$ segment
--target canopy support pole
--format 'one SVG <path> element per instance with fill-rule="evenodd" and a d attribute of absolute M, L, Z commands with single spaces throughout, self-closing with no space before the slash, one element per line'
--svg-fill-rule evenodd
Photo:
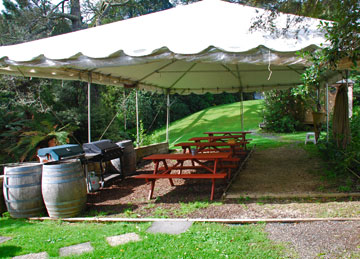
<path fill-rule="evenodd" d="M 168 91 L 167 93 L 167 113 L 166 128 L 166 142 L 170 143 L 169 142 L 169 131 L 170 115 L 170 95 Z"/>
<path fill-rule="evenodd" d="M 136 121 L 137 137 L 136 144 L 138 148 L 140 145 L 140 140 L 139 125 L 139 114 L 138 99 L 138 91 L 136 88 L 136 95 L 135 93 L 136 101 Z"/>
<path fill-rule="evenodd" d="M 243 99 L 243 91 L 241 91 L 240 94 L 241 102 L 240 106 L 241 120 L 241 131 L 244 131 L 244 114 Z"/>
<path fill-rule="evenodd" d="M 327 137 L 327 144 L 329 141 L 329 90 L 328 83 L 326 83 L 326 121 L 327 135 L 326 139 Z"/>
<path fill-rule="evenodd" d="M 88 88 L 88 141 L 90 144 L 91 140 L 91 73 L 89 73 Z"/>
<path fill-rule="evenodd" d="M 243 98 L 243 86 L 241 78 L 240 71 L 238 64 L 236 64 L 237 74 L 239 76 L 237 76 L 239 83 L 240 103 L 240 109 L 241 125 L 241 131 L 244 131 L 244 115 Z"/>

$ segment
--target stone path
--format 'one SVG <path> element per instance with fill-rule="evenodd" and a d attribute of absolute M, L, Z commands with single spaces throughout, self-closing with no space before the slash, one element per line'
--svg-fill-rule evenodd
<path fill-rule="evenodd" d="M 184 232 L 192 226 L 192 222 L 153 222 L 152 227 L 151 225 L 147 231 L 150 233 L 156 233 L 179 234 Z M 83 243 L 74 245 L 60 248 L 59 252 L 60 256 L 80 255 L 80 254 L 92 252 L 95 249 L 92 247 L 90 242 Z M 127 233 L 121 235 L 106 237 L 107 243 L 111 246 L 116 246 L 128 243 L 129 242 L 137 242 L 142 240 L 139 235 L 135 233 Z M 46 252 L 42 252 L 38 253 L 29 254 L 13 257 L 15 259 L 46 259 L 50 257 Z M 0 243 L 5 242 L 11 239 L 10 237 L 4 237 L 0 236 Z"/>
<path fill-rule="evenodd" d="M 20 256 L 12 257 L 15 259 L 45 259 L 49 258 L 48 254 L 46 252 L 42 252 L 40 253 L 34 253 Z"/>
<path fill-rule="evenodd" d="M 116 246 L 127 243 L 133 241 L 131 242 L 141 241 L 140 236 L 135 233 L 129 233 L 125 234 L 116 236 L 107 237 L 106 239 L 109 245 L 112 246 Z"/>
<path fill-rule="evenodd" d="M 85 242 L 87 243 L 83 243 L 66 247 L 60 248 L 59 252 L 60 256 L 62 256 L 77 255 L 88 252 L 92 252 L 93 251 L 93 247 L 91 246 L 90 242 Z"/>
<path fill-rule="evenodd" d="M 193 222 L 189 222 L 183 221 L 185 222 L 165 221 L 167 222 L 153 222 L 152 227 L 151 225 L 147 231 L 147 232 L 152 233 L 158 233 L 175 234 L 179 234 L 184 232 L 187 231 L 188 228 L 190 228 Z"/>
<path fill-rule="evenodd" d="M 0 236 L 0 243 L 2 243 L 12 239 L 11 237 Z"/>

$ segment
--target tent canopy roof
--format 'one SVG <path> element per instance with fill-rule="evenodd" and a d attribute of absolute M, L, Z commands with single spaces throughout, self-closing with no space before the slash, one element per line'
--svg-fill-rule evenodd
<path fill-rule="evenodd" d="M 301 83 L 301 74 L 306 66 L 305 61 L 298 57 L 296 52 L 300 50 L 314 50 L 326 43 L 324 33 L 318 29 L 319 19 L 304 18 L 298 28 L 290 29 L 285 34 L 277 35 L 261 30 L 249 30 L 257 17 L 265 12 L 265 10 L 218 0 L 203 0 L 203 1 L 117 22 L 53 37 L 16 45 L 0 47 L 0 73 L 4 74 L 72 80 L 90 81 L 101 84 L 125 86 L 162 92 L 186 94 L 193 93 L 206 93 L 263 91 L 278 88 L 287 88 Z M 284 29 L 288 19 L 297 19 L 294 15 L 280 14 L 275 21 L 277 29 Z"/>

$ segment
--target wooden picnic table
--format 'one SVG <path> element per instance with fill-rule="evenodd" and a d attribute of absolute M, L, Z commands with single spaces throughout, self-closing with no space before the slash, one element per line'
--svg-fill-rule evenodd
<path fill-rule="evenodd" d="M 243 149 L 243 143 L 239 142 L 230 143 L 226 142 L 182 142 L 174 145 L 177 146 L 182 147 L 183 151 L 183 153 L 187 153 L 185 152 L 191 153 L 191 147 L 193 147 L 197 150 L 195 151 L 200 153 L 213 151 L 218 152 L 231 151 L 232 155 L 243 154 L 241 153 L 246 154 L 246 153 Z M 220 148 L 222 147 L 228 147 L 226 148 Z"/>
<path fill-rule="evenodd" d="M 204 134 L 206 134 L 210 136 L 217 135 L 237 135 L 246 134 L 244 135 L 252 133 L 251 131 L 215 131 L 213 132 L 204 132 Z"/>
<path fill-rule="evenodd" d="M 202 141 L 213 142 L 232 143 L 239 143 L 246 149 L 247 149 L 245 145 L 250 143 L 249 140 L 245 140 L 243 139 L 243 135 L 230 135 L 232 136 L 226 135 L 228 136 L 216 136 L 198 137 L 194 137 L 189 139 L 189 141 L 201 142 Z"/>
<path fill-rule="evenodd" d="M 220 152 L 216 153 L 200 153 L 193 155 L 189 153 L 177 154 L 157 154 L 148 156 L 143 158 L 145 160 L 152 160 L 154 164 L 154 170 L 152 174 L 141 174 L 133 177 L 145 179 L 148 183 L 149 180 L 151 184 L 148 198 L 152 200 L 155 184 L 156 179 L 160 179 L 164 178 L 169 179 L 171 186 L 174 186 L 172 179 L 176 178 L 191 179 L 211 179 L 212 181 L 211 194 L 210 199 L 213 200 L 214 193 L 215 187 L 215 179 L 224 179 L 228 176 L 226 172 L 218 172 L 219 166 L 222 162 L 223 159 L 231 158 L 231 152 Z M 183 174 L 182 171 L 186 169 L 195 169 L 197 170 L 202 169 L 207 171 L 210 173 L 192 174 Z M 184 166 L 184 161 L 191 161 L 192 166 Z M 167 160 L 173 161 L 177 162 L 173 165 L 169 166 Z M 212 167 L 205 163 L 210 161 L 214 163 Z M 180 170 L 180 173 L 174 174 L 170 174 L 176 170 Z M 160 163 L 162 163 L 164 167 L 160 167 Z"/>
<path fill-rule="evenodd" d="M 204 132 L 204 134 L 207 134 L 209 136 L 220 135 L 225 136 L 242 135 L 243 142 L 244 141 L 246 141 L 246 134 L 250 134 L 253 132 L 247 131 L 215 131 L 213 132 Z"/>

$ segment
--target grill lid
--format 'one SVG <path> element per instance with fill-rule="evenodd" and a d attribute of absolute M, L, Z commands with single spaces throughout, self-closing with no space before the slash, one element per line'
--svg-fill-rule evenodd
<path fill-rule="evenodd" d="M 99 154 L 103 154 L 108 152 L 121 150 L 122 149 L 110 140 L 108 139 L 103 139 L 105 140 L 96 141 L 88 143 L 83 144 L 83 148 L 85 152 L 86 153 Z"/>
<path fill-rule="evenodd" d="M 84 154 L 84 150 L 82 149 L 80 145 L 74 144 L 67 144 L 65 145 L 56 146 L 52 147 L 44 148 L 38 150 L 38 157 L 41 158 L 47 158 L 47 160 L 52 161 L 57 161 L 66 158 L 74 157 L 79 156 Z"/>
<path fill-rule="evenodd" d="M 88 159 L 88 160 L 95 161 L 103 161 L 103 162 L 118 158 L 119 158 L 123 155 L 122 148 L 117 145 L 110 140 L 106 139 L 102 140 L 83 144 L 83 148 L 85 152 Z"/>

